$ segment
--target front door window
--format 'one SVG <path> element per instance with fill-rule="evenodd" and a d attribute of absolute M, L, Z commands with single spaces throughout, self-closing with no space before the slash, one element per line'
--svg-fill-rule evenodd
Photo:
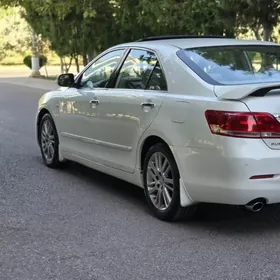
<path fill-rule="evenodd" d="M 113 72 L 120 61 L 125 51 L 126 50 L 116 50 L 106 54 L 93 63 L 82 75 L 81 79 L 80 80 L 80 88 L 105 88 Z"/>

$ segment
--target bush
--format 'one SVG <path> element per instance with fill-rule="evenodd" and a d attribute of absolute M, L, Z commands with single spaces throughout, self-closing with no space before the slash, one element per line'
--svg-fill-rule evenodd
<path fill-rule="evenodd" d="M 25 57 L 24 58 L 23 63 L 28 67 L 31 69 L 32 69 L 32 57 L 33 56 L 29 55 Z M 47 57 L 43 55 L 40 55 L 39 58 L 39 64 L 40 68 L 41 68 L 47 64 Z"/>

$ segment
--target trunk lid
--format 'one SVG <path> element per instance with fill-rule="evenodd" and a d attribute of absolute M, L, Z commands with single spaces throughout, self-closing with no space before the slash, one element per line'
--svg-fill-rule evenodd
<path fill-rule="evenodd" d="M 265 96 L 272 91 L 276 90 L 280 90 L 280 82 L 276 83 L 255 84 L 233 85 L 215 85 L 214 88 L 214 92 L 217 97 L 221 99 L 235 100 L 239 100 L 244 98 L 248 96 L 253 96 L 260 97 Z"/>

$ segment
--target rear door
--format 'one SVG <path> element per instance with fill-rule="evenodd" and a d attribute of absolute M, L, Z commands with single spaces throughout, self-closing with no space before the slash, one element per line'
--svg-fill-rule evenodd
<path fill-rule="evenodd" d="M 98 121 L 98 141 L 97 154 L 107 166 L 130 173 L 134 173 L 136 162 L 136 153 L 139 140 L 142 135 L 151 124 L 156 116 L 162 104 L 164 98 L 167 93 L 167 85 L 162 66 L 159 61 L 155 52 L 144 49 L 131 49 L 120 69 L 118 75 L 113 83 L 115 86 L 102 93 L 99 97 L 99 116 L 91 121 Z"/>

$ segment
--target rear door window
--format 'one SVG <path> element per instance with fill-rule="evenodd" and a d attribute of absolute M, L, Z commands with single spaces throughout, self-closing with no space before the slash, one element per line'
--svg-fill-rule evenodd
<path fill-rule="evenodd" d="M 151 75 L 149 81 L 147 85 L 147 89 L 150 90 L 154 90 L 167 91 L 167 83 L 162 69 L 159 63 L 160 62 L 157 62 Z"/>
<path fill-rule="evenodd" d="M 165 77 L 159 62 L 157 58 L 156 54 L 148 50 L 132 49 L 129 53 L 122 66 L 116 83 L 116 88 L 130 89 L 134 89 L 163 90 L 167 90 L 167 85 Z"/>

